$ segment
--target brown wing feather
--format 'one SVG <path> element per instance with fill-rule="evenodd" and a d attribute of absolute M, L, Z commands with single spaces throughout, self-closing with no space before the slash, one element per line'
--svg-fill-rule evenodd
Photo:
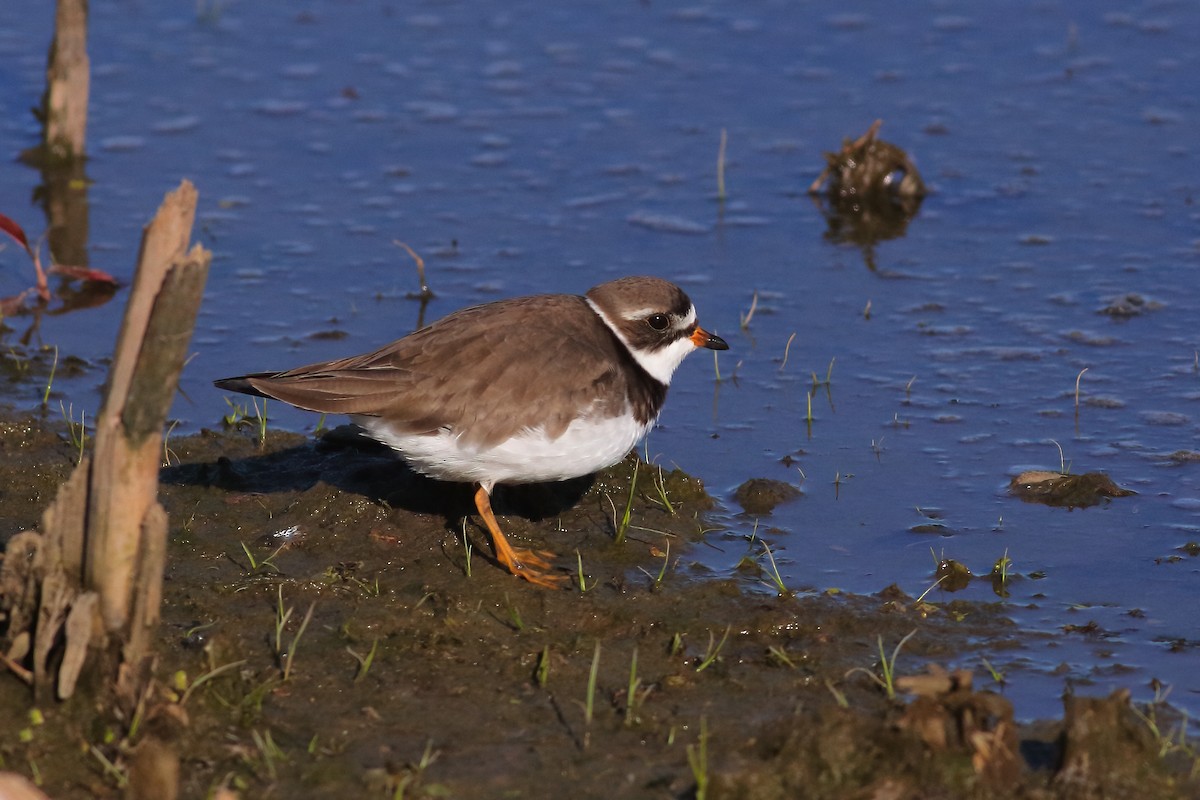
<path fill-rule="evenodd" d="M 627 354 L 582 298 L 564 295 L 511 299 L 458 311 L 421 330 L 368 354 L 310 365 L 279 373 L 260 373 L 218 382 L 222 388 L 265 395 L 311 411 L 386 417 L 401 432 L 420 433 L 445 428 L 464 431 L 465 441 L 485 445 L 499 441 L 524 428 L 542 425 L 552 437 L 563 433 L 579 407 L 586 407 L 600 386 L 613 391 L 607 412 L 618 413 L 625 405 L 628 388 L 620 364 Z"/>

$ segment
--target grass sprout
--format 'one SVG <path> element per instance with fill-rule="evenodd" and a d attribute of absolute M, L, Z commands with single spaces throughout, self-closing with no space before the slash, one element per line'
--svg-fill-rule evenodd
<path fill-rule="evenodd" d="M 282 544 L 270 555 L 261 561 L 257 560 L 253 553 L 245 542 L 238 541 L 249 563 L 251 572 L 256 572 L 263 568 L 269 568 L 276 573 L 280 572 L 279 568 L 273 563 L 274 559 L 287 544 Z"/>
<path fill-rule="evenodd" d="M 539 688 L 545 689 L 548 683 L 548 679 L 550 670 L 550 652 L 549 645 L 545 645 L 539 655 L 535 672 L 535 679 Z"/>
<path fill-rule="evenodd" d="M 598 583 L 594 582 L 589 585 L 584 571 L 580 551 L 576 549 L 577 561 L 577 567 L 578 581 L 581 594 L 585 593 L 595 587 Z"/>
<path fill-rule="evenodd" d="M 771 570 L 770 577 L 774 586 L 780 597 L 789 597 L 793 594 L 787 587 L 782 579 L 772 552 L 765 540 L 761 542 L 770 564 Z"/>
<path fill-rule="evenodd" d="M 877 638 L 880 660 L 880 670 L 883 675 L 878 675 L 869 669 L 862 667 L 853 668 L 846 673 L 846 677 L 858 672 L 862 672 L 884 689 L 889 700 L 895 700 L 895 665 L 899 654 L 904 645 L 918 632 L 915 628 L 898 642 L 889 659 L 884 649 L 883 638 L 880 634 Z"/>
<path fill-rule="evenodd" d="M 638 652 L 636 645 L 632 653 L 626 697 L 626 705 L 624 719 L 624 726 L 629 727 L 638 721 L 638 710 L 652 691 L 652 687 L 642 687 L 642 682 L 637 674 Z"/>
<path fill-rule="evenodd" d="M 590 726 L 594 717 L 594 707 L 596 687 L 601 651 L 601 645 L 598 639 L 595 644 L 594 651 L 588 678 L 586 695 L 585 700 L 585 723 Z"/>
<path fill-rule="evenodd" d="M 689 766 L 696 784 L 694 800 L 706 800 L 709 778 L 707 745 L 709 736 L 706 717 L 701 717 L 699 741 L 694 745 L 688 745 L 686 750 Z"/>
<path fill-rule="evenodd" d="M 190 696 L 199 688 L 212 680 L 236 669 L 247 663 L 245 659 L 225 664 L 215 668 L 205 673 L 189 684 L 184 691 L 179 700 L 179 705 L 185 705 Z"/>
<path fill-rule="evenodd" d="M 812 383 L 814 389 L 820 386 L 831 386 L 831 379 L 833 367 L 836 359 L 832 357 L 827 368 L 827 372 L 824 380 L 819 380 L 814 372 L 811 373 Z"/>
<path fill-rule="evenodd" d="M 54 356 L 50 372 L 43 395 L 42 402 L 43 409 L 48 405 L 48 401 L 50 396 L 55 375 L 59 357 L 59 351 L 57 346 L 54 346 Z"/>
<path fill-rule="evenodd" d="M 283 640 L 283 634 L 287 623 L 292 617 L 294 613 L 294 607 L 288 607 L 285 611 L 282 593 L 282 583 L 277 588 L 277 602 L 274 640 L 276 657 L 280 660 L 280 666 L 282 673 L 282 680 L 287 681 L 290 677 L 298 645 L 310 622 L 315 608 L 315 602 L 311 603 L 295 635 L 289 645 L 285 648 Z"/>
<path fill-rule="evenodd" d="M 347 645 L 346 651 L 355 659 L 358 665 L 354 679 L 355 684 L 359 682 L 368 674 L 377 653 L 378 638 L 373 640 L 372 647 L 365 656 L 361 656 Z"/>
<path fill-rule="evenodd" d="M 715 642 L 715 637 L 712 631 L 709 632 L 709 643 L 705 654 L 696 668 L 695 672 L 701 672 L 716 662 L 722 649 L 726 642 L 732 626 L 727 626 L 722 637 L 719 642 Z"/>
<path fill-rule="evenodd" d="M 615 541 L 617 545 L 624 544 L 630 524 L 633 502 L 636 490 L 637 478 L 640 461 L 635 461 L 627 501 L 620 522 L 617 523 L 614 514 L 614 523 L 616 531 L 615 536 Z"/>
<path fill-rule="evenodd" d="M 661 466 L 658 466 L 657 476 L 652 479 L 653 484 L 659 497 L 658 501 L 671 516 L 675 516 L 677 512 L 673 504 L 670 502 L 666 488 L 666 480 Z"/>
<path fill-rule="evenodd" d="M 74 420 L 73 403 L 66 406 L 60 400 L 60 410 L 68 428 L 68 434 L 71 444 L 78 451 L 77 464 L 81 463 L 87 438 L 86 419 L 85 411 L 81 410 L 78 423 Z"/>

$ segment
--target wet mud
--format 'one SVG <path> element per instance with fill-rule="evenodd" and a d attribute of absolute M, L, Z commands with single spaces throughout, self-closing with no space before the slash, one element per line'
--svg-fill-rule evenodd
<path fill-rule="evenodd" d="M 688 555 L 705 546 L 706 513 L 712 502 L 693 478 L 629 459 L 591 480 L 496 493 L 497 513 L 515 544 L 553 552 L 572 588 L 553 592 L 519 582 L 496 566 L 465 489 L 413 476 L 388 453 L 340 432 L 320 439 L 243 428 L 167 440 L 161 494 L 172 521 L 159 647 L 161 691 L 147 720 L 100 722 L 86 699 L 33 704 L 26 687 L 10 676 L 0 680 L 0 757 L 4 768 L 37 778 L 53 798 L 119 797 L 128 781 L 153 787 L 158 763 L 178 764 L 183 797 L 207 797 L 223 786 L 243 797 L 569 797 L 730 798 L 1195 797 L 1194 750 L 1164 742 L 1169 706 L 1132 706 L 1127 695 L 1067 699 L 1064 719 L 1021 724 L 993 676 L 941 670 L 979 664 L 978 650 L 1017 649 L 1030 638 L 992 604 L 918 601 L 893 588 L 872 596 L 779 594 L 756 586 L 772 584 L 768 575 L 721 579 L 705 574 Z M 9 417 L 0 429 L 0 540 L 32 527 L 75 461 L 75 446 L 47 420 Z"/>

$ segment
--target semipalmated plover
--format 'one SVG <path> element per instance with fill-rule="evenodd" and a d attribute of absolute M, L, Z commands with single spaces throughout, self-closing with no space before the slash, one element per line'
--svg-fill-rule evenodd
<path fill-rule="evenodd" d="M 257 373 L 214 381 L 218 388 L 276 399 L 309 411 L 347 414 L 371 437 L 399 452 L 417 472 L 440 480 L 476 483 L 475 505 L 490 534 L 498 561 L 515 575 L 540 586 L 560 586 L 566 579 L 549 573 L 548 555 L 512 547 L 505 539 L 491 510 L 490 497 L 494 485 L 558 481 L 593 473 L 620 461 L 654 424 L 662 408 L 671 376 L 684 357 L 697 348 L 727 350 L 726 341 L 698 326 L 694 307 L 684 291 L 670 282 L 653 277 L 627 277 L 598 285 L 584 296 L 553 294 L 507 299 L 463 309 L 371 353 L 277 372 Z"/>

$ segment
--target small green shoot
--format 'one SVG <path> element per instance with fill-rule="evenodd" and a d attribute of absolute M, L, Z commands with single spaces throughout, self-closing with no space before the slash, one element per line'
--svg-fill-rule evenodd
<path fill-rule="evenodd" d="M 259 562 L 245 542 L 239 541 L 243 551 L 249 563 L 251 572 L 256 572 L 263 568 L 269 568 L 278 574 L 280 570 L 273 562 L 274 559 L 286 545 L 282 544 L 270 555 Z"/>
<path fill-rule="evenodd" d="M 895 666 L 899 653 L 908 640 L 916 634 L 918 630 L 914 629 L 900 640 L 893 650 L 889 661 L 884 648 L 882 635 L 877 637 L 882 677 L 866 668 L 860 667 L 853 668 L 846 673 L 846 678 L 857 672 L 862 672 L 884 689 L 889 700 L 895 700 Z"/>
<path fill-rule="evenodd" d="M 286 753 L 275 743 L 269 730 L 262 734 L 256 729 L 251 729 L 251 736 L 261 756 L 262 761 L 271 782 L 276 782 L 278 775 L 277 762 L 287 762 Z"/>
<path fill-rule="evenodd" d="M 548 683 L 548 679 L 550 670 L 550 653 L 549 644 L 543 647 L 539 656 L 535 672 L 535 679 L 539 688 L 545 689 Z"/>
<path fill-rule="evenodd" d="M 240 426 L 244 421 L 248 419 L 248 409 L 243 405 L 235 402 L 228 397 L 223 398 L 230 411 L 221 418 L 226 428 L 235 428 Z"/>
<path fill-rule="evenodd" d="M 996 668 L 985 658 L 981 657 L 981 661 L 988 672 L 992 680 L 997 684 L 1003 686 L 1006 684 L 1006 679 L 1004 673 Z"/>
<path fill-rule="evenodd" d="M 665 539 L 665 550 L 663 556 L 663 562 L 657 575 L 651 575 L 650 572 L 639 566 L 639 569 L 645 574 L 653 580 L 653 589 L 657 590 L 662 586 L 669 563 L 670 557 L 670 539 Z"/>
<path fill-rule="evenodd" d="M 651 691 L 651 687 L 641 688 L 641 680 L 637 674 L 638 651 L 636 645 L 632 653 L 626 699 L 626 705 L 624 717 L 624 725 L 630 728 L 637 720 L 637 710 Z"/>
<path fill-rule="evenodd" d="M 675 516 L 677 512 L 675 508 L 668 498 L 668 494 L 666 488 L 666 480 L 661 466 L 657 466 L 657 477 L 653 479 L 653 484 L 659 497 L 658 501 L 670 515 Z"/>
<path fill-rule="evenodd" d="M 1083 368 L 1078 374 L 1075 383 L 1074 403 L 1076 416 L 1078 416 L 1080 407 L 1080 387 L 1083 374 L 1087 372 L 1089 368 Z"/>
<path fill-rule="evenodd" d="M 188 685 L 179 699 L 179 705 L 185 705 L 187 701 L 196 690 L 210 681 L 224 674 L 232 671 L 247 663 L 246 660 L 240 660 L 217 667 L 202 675 Z"/>
<path fill-rule="evenodd" d="M 311 603 L 296 633 L 289 646 L 285 649 L 283 641 L 283 633 L 286 625 L 293 615 L 295 607 L 289 607 L 285 610 L 282 595 L 282 583 L 277 588 L 277 604 L 275 630 L 275 651 L 277 658 L 281 660 L 282 677 L 284 681 L 288 680 L 292 671 L 293 663 L 298 644 L 310 623 L 315 607 L 315 602 Z"/>
<path fill-rule="evenodd" d="M 700 734 L 696 745 L 689 744 L 686 749 L 689 766 L 696 784 L 694 800 L 706 800 L 709 779 L 707 750 L 708 734 L 706 717 L 701 717 Z"/>
<path fill-rule="evenodd" d="M 820 386 L 831 386 L 831 382 L 832 370 L 836 359 L 832 357 L 827 369 L 827 373 L 824 380 L 819 380 L 814 372 L 811 373 L 813 390 Z"/>
<path fill-rule="evenodd" d="M 590 726 L 594 716 L 594 707 L 596 687 L 601 651 L 601 645 L 598 639 L 595 644 L 593 657 L 590 668 L 585 701 L 585 723 Z"/>
<path fill-rule="evenodd" d="M 1200 755 L 1188 737 L 1189 719 L 1186 710 L 1178 711 L 1179 722 L 1172 730 L 1165 727 L 1166 720 L 1159 720 L 1158 712 L 1160 708 L 1171 710 L 1166 701 L 1170 693 L 1170 687 L 1165 688 L 1154 680 L 1155 696 L 1153 700 L 1145 704 L 1144 711 L 1135 704 L 1129 705 L 1134 713 L 1147 727 L 1158 746 L 1160 759 L 1175 753 L 1183 753 L 1193 760 L 1192 771 L 1193 777 L 1200 768 Z"/>
<path fill-rule="evenodd" d="M 789 597 L 793 594 L 787 587 L 782 579 L 772 552 L 767 542 L 763 539 L 762 544 L 769 561 L 771 569 L 770 577 L 779 597 Z"/>
<path fill-rule="evenodd" d="M 75 423 L 73 411 L 73 404 L 66 406 L 60 400 L 60 410 L 64 420 L 67 424 L 69 438 L 72 445 L 78 452 L 77 464 L 81 463 L 87 438 L 86 419 L 85 412 L 81 410 L 79 421 Z"/>
<path fill-rule="evenodd" d="M 1008 556 L 1007 547 L 1002 555 L 994 564 L 992 573 L 1003 587 L 1010 581 L 1010 572 L 1013 562 Z"/>
<path fill-rule="evenodd" d="M 467 523 L 465 517 L 462 522 L 462 538 L 465 554 L 465 564 L 464 569 L 466 578 L 471 578 L 472 574 L 472 564 L 473 546 L 467 533 Z"/>
<path fill-rule="evenodd" d="M 715 378 L 715 382 L 718 384 L 722 383 L 723 381 L 719 368 L 718 353 L 714 349 L 713 355 Z"/>
<path fill-rule="evenodd" d="M 950 573 L 944 573 L 935 580 L 915 601 L 914 605 L 920 605 L 924 602 L 924 598 L 935 588 L 939 586 L 945 580 L 950 577 Z"/>
<path fill-rule="evenodd" d="M 106 757 L 100 749 L 92 744 L 89 748 L 91 754 L 100 764 L 105 775 L 112 780 L 116 784 L 118 788 L 124 789 L 128 784 L 129 777 L 127 771 L 119 767 Z"/>
<path fill-rule="evenodd" d="M 525 626 L 519 608 L 511 602 L 506 592 L 504 598 L 510 624 L 514 631 L 519 632 L 523 631 Z"/>
<path fill-rule="evenodd" d="M 267 410 L 267 399 L 263 397 L 261 412 L 258 406 L 257 398 L 251 398 L 256 415 L 258 431 L 258 436 L 260 447 L 265 447 L 268 423 Z"/>
<path fill-rule="evenodd" d="M 372 646 L 366 656 L 361 656 L 354 650 L 347 645 L 346 651 L 355 659 L 358 665 L 354 679 L 355 684 L 360 682 L 368 673 L 372 665 L 377 652 L 378 642 L 378 638 L 373 640 Z"/>
<path fill-rule="evenodd" d="M 715 637 L 712 631 L 709 632 L 709 643 L 705 655 L 701 660 L 695 671 L 700 672 L 712 665 L 717 660 L 722 649 L 726 642 L 732 626 L 727 626 L 721 639 L 719 642 L 715 642 Z"/>
<path fill-rule="evenodd" d="M 640 464 L 640 460 L 635 460 L 627 502 L 619 524 L 614 520 L 616 529 L 615 538 L 615 543 L 619 545 L 624 544 L 630 524 L 633 502 L 636 490 L 638 470 Z"/>
<path fill-rule="evenodd" d="M 782 666 L 795 670 L 797 666 L 783 647 L 777 645 L 773 645 L 768 648 L 768 654 L 771 659 Z"/>
<path fill-rule="evenodd" d="M 58 346 L 54 346 L 54 356 L 48 380 L 43 394 L 42 405 L 43 409 L 47 406 L 55 375 L 59 356 Z"/>
<path fill-rule="evenodd" d="M 668 655 L 672 657 L 679 655 L 683 650 L 683 634 L 676 632 L 672 637 L 668 650 Z"/>
<path fill-rule="evenodd" d="M 835 701 L 839 707 L 845 709 L 849 707 L 849 703 L 844 692 L 835 686 L 832 679 L 826 678 L 824 683 L 826 687 L 834 697 Z"/>
<path fill-rule="evenodd" d="M 596 586 L 596 581 L 589 585 L 587 579 L 582 563 L 582 558 L 579 550 L 576 550 L 577 560 L 577 569 L 578 581 L 581 594 L 585 593 Z"/>

